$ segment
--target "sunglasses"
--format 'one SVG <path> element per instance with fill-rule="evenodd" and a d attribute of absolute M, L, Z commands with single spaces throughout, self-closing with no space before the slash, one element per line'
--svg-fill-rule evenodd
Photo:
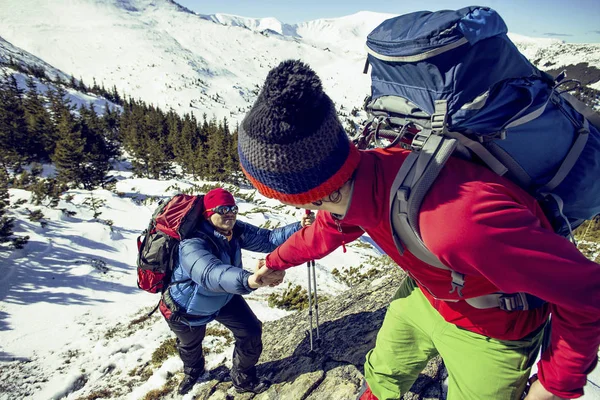
<path fill-rule="evenodd" d="M 221 215 L 225 215 L 229 213 L 237 214 L 238 212 L 238 206 L 236 205 L 231 206 L 223 205 L 208 210 L 219 214 Z"/>

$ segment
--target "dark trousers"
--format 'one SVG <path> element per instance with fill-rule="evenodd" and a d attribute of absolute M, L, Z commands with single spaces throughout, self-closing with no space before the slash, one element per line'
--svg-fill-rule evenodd
<path fill-rule="evenodd" d="M 232 299 L 221 309 L 216 319 L 233 333 L 235 340 L 235 345 L 233 355 L 233 365 L 231 376 L 234 383 L 241 385 L 256 379 L 256 371 L 255 366 L 262 352 L 262 325 L 241 295 L 234 295 Z M 202 345 L 206 330 L 206 325 L 196 326 L 191 326 L 182 321 L 178 322 L 167 320 L 168 325 L 177 337 L 177 344 L 180 356 L 184 365 L 184 373 L 193 376 L 198 376 L 204 372 L 204 361 Z"/>

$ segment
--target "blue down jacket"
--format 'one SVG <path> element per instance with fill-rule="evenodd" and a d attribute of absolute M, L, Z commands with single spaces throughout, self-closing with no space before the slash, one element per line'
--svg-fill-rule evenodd
<path fill-rule="evenodd" d="M 230 301 L 234 294 L 248 294 L 253 290 L 248 287 L 248 278 L 252 273 L 243 269 L 242 264 L 241 249 L 246 249 L 251 251 L 267 253 L 272 251 L 302 227 L 299 222 L 271 230 L 260 228 L 238 220 L 234 226 L 232 239 L 228 242 L 225 236 L 216 231 L 208 221 L 203 221 L 191 238 L 184 240 L 180 243 L 178 261 L 173 273 L 172 282 L 185 281 L 180 283 L 172 285 L 169 289 L 170 294 L 174 301 L 188 313 L 199 318 L 193 318 L 188 321 L 194 326 L 203 325 L 211 321 L 217 316 L 220 309 Z"/>

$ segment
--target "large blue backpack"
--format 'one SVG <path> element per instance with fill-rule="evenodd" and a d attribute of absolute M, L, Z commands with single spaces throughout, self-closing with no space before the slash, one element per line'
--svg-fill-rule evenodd
<path fill-rule="evenodd" d="M 540 71 L 525 58 L 507 36 L 507 28 L 503 20 L 494 10 L 483 7 L 467 7 L 456 11 L 415 12 L 386 20 L 369 34 L 367 40 L 368 58 L 365 73 L 371 65 L 372 92 L 364 107 L 373 116 L 361 138 L 363 146 L 373 137 L 390 137 L 413 150 L 400 170 L 392 188 L 390 214 L 396 242 L 401 252 L 406 248 L 429 265 L 449 270 L 424 245 L 419 235 L 418 213 L 423 198 L 450 156 L 458 156 L 482 163 L 501 175 L 508 177 L 537 198 L 557 233 L 572 237 L 572 230 L 584 221 L 600 213 L 600 116 L 563 90 L 564 82 Z M 465 300 L 478 308 L 500 307 L 507 310 L 533 308 L 537 303 L 526 294 L 498 294 Z M 460 291 L 464 283 L 464 275 L 452 271 L 452 289 Z"/>

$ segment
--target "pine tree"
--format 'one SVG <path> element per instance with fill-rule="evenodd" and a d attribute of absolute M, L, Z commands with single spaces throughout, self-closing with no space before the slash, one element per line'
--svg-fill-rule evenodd
<path fill-rule="evenodd" d="M 80 78 L 78 82 L 77 89 L 78 90 L 81 92 L 86 93 L 88 92 L 88 89 L 84 83 L 81 77 Z"/>
<path fill-rule="evenodd" d="M 147 175 L 145 164 L 146 144 L 143 139 L 142 134 L 144 128 L 143 113 L 142 109 L 133 101 L 129 101 L 124 108 L 120 118 L 120 125 L 124 148 L 129 154 L 132 160 L 133 171 L 136 175 L 143 176 Z"/>
<path fill-rule="evenodd" d="M 81 181 L 85 189 L 90 190 L 99 185 L 102 185 L 110 168 L 109 160 L 113 156 L 110 152 L 104 137 L 103 132 L 104 127 L 95 110 L 92 103 L 89 109 L 82 105 L 79 111 L 80 116 L 79 121 L 81 136 L 84 142 L 83 156 L 84 162 L 81 169 Z"/>
<path fill-rule="evenodd" d="M 130 101 L 125 107 L 121 120 L 121 130 L 123 134 L 123 144 L 132 157 L 132 165 L 135 173 L 141 176 L 158 179 L 162 176 L 170 175 L 172 170 L 171 161 L 174 157 L 168 138 L 168 130 L 165 117 L 160 110 L 148 106 L 141 102 Z"/>
<path fill-rule="evenodd" d="M 237 130 L 232 134 L 230 131 L 228 121 L 225 116 L 222 127 L 224 139 L 224 145 L 226 156 L 224 168 L 228 177 L 227 181 L 235 181 L 235 177 L 236 177 L 239 170 L 239 162 L 237 148 Z"/>
<path fill-rule="evenodd" d="M 18 169 L 22 164 L 28 160 L 28 154 L 27 143 L 28 133 L 23 102 L 23 90 L 18 87 L 15 77 L 4 72 L 0 79 L 0 146 L 2 150 L 0 153 L 0 162 L 3 166 Z"/>
<path fill-rule="evenodd" d="M 230 157 L 230 161 L 231 163 L 230 168 L 232 172 L 232 176 L 239 177 L 241 172 L 240 163 L 238 149 L 237 150 L 238 144 L 238 138 L 239 124 L 236 124 L 236 128 L 232 134 L 230 142 L 230 147 L 229 151 Z"/>
<path fill-rule="evenodd" d="M 203 177 L 205 170 L 205 161 L 203 156 L 205 143 L 199 126 L 194 116 L 190 114 L 185 114 L 181 126 L 180 132 L 172 132 L 170 142 L 173 148 L 175 159 L 181 166 L 184 172 L 191 174 L 195 178 Z"/>
<path fill-rule="evenodd" d="M 0 243 L 8 242 L 13 233 L 12 231 L 14 222 L 14 218 L 7 217 L 6 214 L 9 204 L 8 181 L 8 174 L 4 168 L 0 168 Z"/>
<path fill-rule="evenodd" d="M 226 142 L 228 141 L 224 135 L 224 130 L 222 125 L 217 125 L 217 121 L 214 117 L 208 125 L 208 140 L 207 144 L 208 148 L 207 156 L 208 170 L 208 179 L 223 180 L 227 178 L 225 168 L 228 148 Z"/>
<path fill-rule="evenodd" d="M 159 179 L 164 176 L 166 177 L 172 175 L 172 166 L 171 162 L 174 158 L 173 152 L 168 140 L 168 129 L 165 116 L 159 108 L 151 107 L 147 109 L 145 117 L 145 130 L 144 132 L 145 140 L 149 143 L 147 157 L 149 176 L 154 179 Z"/>
<path fill-rule="evenodd" d="M 103 134 L 108 147 L 108 151 L 113 158 L 120 155 L 122 140 L 120 133 L 120 115 L 118 111 L 111 109 L 108 103 L 105 103 L 104 112 L 102 118 Z"/>
<path fill-rule="evenodd" d="M 33 78 L 29 77 L 26 82 L 27 88 L 27 93 L 24 102 L 25 116 L 29 132 L 28 141 L 28 151 L 32 160 L 42 162 L 48 162 L 54 150 L 56 139 L 56 131 L 55 126 L 47 109 L 45 100 L 41 97 L 37 91 L 37 85 Z"/>
<path fill-rule="evenodd" d="M 55 164 L 59 180 L 64 183 L 73 183 L 77 185 L 83 182 L 82 169 L 84 161 L 84 154 L 85 140 L 81 137 L 81 133 L 77 122 L 69 112 L 63 111 L 58 124 L 58 133 L 59 139 L 56 144 L 55 151 L 53 155 L 52 160 Z"/>
<path fill-rule="evenodd" d="M 67 92 L 62 86 L 58 85 L 53 88 L 49 86 L 46 94 L 49 104 L 49 109 L 51 117 L 56 126 L 58 125 L 60 120 L 65 112 L 71 113 L 75 109 L 70 103 L 70 101 L 67 97 Z"/>
<path fill-rule="evenodd" d="M 111 100 L 115 103 L 121 105 L 123 104 L 121 97 L 118 92 L 116 86 L 114 85 L 112 89 L 112 94 L 111 92 L 112 98 Z"/>

